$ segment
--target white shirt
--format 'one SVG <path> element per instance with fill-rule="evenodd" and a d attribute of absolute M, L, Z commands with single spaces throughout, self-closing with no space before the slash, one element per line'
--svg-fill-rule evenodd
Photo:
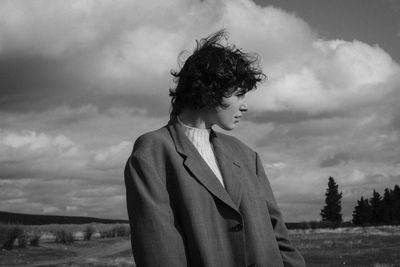
<path fill-rule="evenodd" d="M 177 116 L 179 124 L 183 126 L 184 133 L 196 148 L 204 160 L 214 173 L 223 186 L 225 187 L 223 180 L 222 175 L 218 166 L 216 158 L 210 140 L 210 135 L 211 129 L 205 129 L 192 127 L 185 124 Z"/>

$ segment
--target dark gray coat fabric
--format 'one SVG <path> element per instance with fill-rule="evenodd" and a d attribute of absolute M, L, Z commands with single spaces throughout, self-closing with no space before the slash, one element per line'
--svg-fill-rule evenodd
<path fill-rule="evenodd" d="M 143 135 L 136 140 L 132 154 L 128 160 L 125 170 L 125 177 L 128 215 L 132 232 L 132 248 L 136 265 L 140 267 L 196 267 L 277 266 L 305 266 L 303 258 L 293 247 L 289 241 L 286 229 L 261 162 L 257 154 L 234 137 L 212 131 L 210 137 L 224 181 L 226 190 L 221 184 L 184 133 L 177 121 L 172 119 L 168 125 L 158 130 Z"/>

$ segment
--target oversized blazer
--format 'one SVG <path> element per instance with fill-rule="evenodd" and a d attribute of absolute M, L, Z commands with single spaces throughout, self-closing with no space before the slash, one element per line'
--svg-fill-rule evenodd
<path fill-rule="evenodd" d="M 132 234 L 132 248 L 135 262 L 137 267 L 225 267 L 248 266 L 272 267 L 285 266 L 305 266 L 303 258 L 293 247 L 288 238 L 287 231 L 259 157 L 256 153 L 234 137 L 212 131 L 210 138 L 225 184 L 225 189 L 213 172 L 184 133 L 176 119 L 172 119 L 167 125 L 155 131 L 144 134 L 136 140 L 132 153 L 126 165 L 125 174 L 127 207 Z"/>

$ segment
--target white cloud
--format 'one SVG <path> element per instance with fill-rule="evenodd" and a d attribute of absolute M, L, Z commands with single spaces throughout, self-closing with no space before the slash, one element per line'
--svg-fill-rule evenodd
<path fill-rule="evenodd" d="M 132 81 L 142 80 L 143 78 L 158 77 L 169 73 L 169 69 L 173 66 L 179 51 L 177 48 L 177 41 L 181 41 L 182 37 L 176 33 L 167 31 L 156 27 L 143 26 L 132 31 L 121 33 L 118 40 L 114 46 L 110 47 L 104 51 L 102 63 L 99 74 L 104 77 L 114 79 L 120 82 L 125 80 Z"/>
<path fill-rule="evenodd" d="M 387 53 L 377 46 L 373 47 L 359 41 L 350 42 L 341 40 L 330 41 L 319 39 L 314 39 L 312 45 L 312 52 L 307 54 L 306 58 L 295 67 L 285 68 L 285 72 L 272 76 L 270 81 L 264 86 L 266 87 L 258 96 L 251 99 L 255 107 L 260 110 L 280 110 L 303 111 L 310 113 L 332 112 L 353 110 L 362 106 L 367 106 L 385 98 L 394 90 L 398 90 L 400 83 L 399 77 L 400 69 Z"/>
<path fill-rule="evenodd" d="M 47 135 L 43 133 L 37 133 L 34 131 L 30 131 L 12 132 L 0 129 L 0 146 L 1 150 L 0 155 L 0 160 L 20 159 L 36 157 L 42 157 L 46 155 L 65 157 L 71 157 L 76 156 L 78 149 L 76 145 L 68 138 L 62 135 L 53 137 Z"/>
<path fill-rule="evenodd" d="M 352 183 L 360 184 L 365 181 L 366 177 L 366 175 L 362 172 L 359 170 L 355 169 L 350 175 L 348 179 L 349 182 Z"/>
<path fill-rule="evenodd" d="M 75 212 L 79 210 L 80 208 L 76 206 L 66 206 L 65 209 L 67 213 L 71 212 Z"/>
<path fill-rule="evenodd" d="M 1 24 L 4 26 L 0 32 L 0 45 L 3 53 L 8 52 L 18 52 L 18 50 L 23 50 L 32 55 L 43 55 L 53 57 L 58 57 L 63 54 L 77 49 L 86 48 L 92 46 L 99 36 L 97 34 L 97 29 L 98 25 L 93 24 L 91 20 L 92 11 L 96 8 L 96 2 L 92 1 L 75 1 L 71 2 L 59 1 L 53 1 L 50 3 L 46 1 L 35 1 L 31 2 L 21 1 L 7 1 L 2 1 L 0 12 Z"/>
<path fill-rule="evenodd" d="M 129 156 L 132 149 L 132 142 L 122 141 L 121 143 L 93 152 L 92 158 L 90 162 L 89 161 L 89 166 L 95 169 L 116 169 L 114 168 L 122 169 L 126 161 Z"/>
<path fill-rule="evenodd" d="M 57 207 L 46 205 L 48 206 L 46 206 L 42 208 L 44 214 L 45 213 L 55 213 L 60 211 L 61 210 Z"/>

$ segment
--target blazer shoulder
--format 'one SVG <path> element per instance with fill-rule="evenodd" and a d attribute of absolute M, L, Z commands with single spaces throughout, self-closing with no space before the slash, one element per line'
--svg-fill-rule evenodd
<path fill-rule="evenodd" d="M 171 143 L 171 139 L 168 131 L 166 126 L 164 126 L 159 129 L 145 133 L 138 137 L 135 142 L 133 148 L 132 155 L 137 156 L 145 156 L 149 154 L 156 152 L 154 151 L 158 151 L 170 143 Z"/>
<path fill-rule="evenodd" d="M 255 151 L 240 140 L 237 138 L 233 136 L 226 134 L 218 132 L 216 132 L 217 137 L 220 138 L 221 141 L 226 144 L 233 149 L 238 152 L 252 154 L 252 155 L 256 153 Z"/>

